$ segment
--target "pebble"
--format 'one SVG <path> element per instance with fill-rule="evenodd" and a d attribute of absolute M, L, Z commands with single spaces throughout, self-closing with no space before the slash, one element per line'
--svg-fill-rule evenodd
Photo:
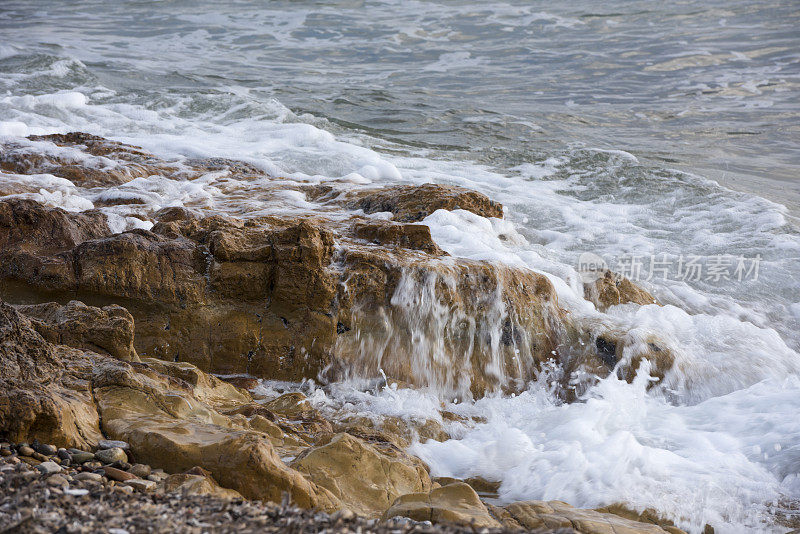
<path fill-rule="evenodd" d="M 52 456 L 57 453 L 57 449 L 54 445 L 40 443 L 35 441 L 33 444 L 33 449 L 37 452 L 45 456 Z"/>
<path fill-rule="evenodd" d="M 36 466 L 37 470 L 44 474 L 53 474 L 61 472 L 62 469 L 61 466 L 51 461 L 46 461 L 48 462 L 43 462 Z"/>
<path fill-rule="evenodd" d="M 95 457 L 93 453 L 89 452 L 79 451 L 71 454 L 71 462 L 78 464 L 82 464 L 89 461 L 94 460 Z"/>
<path fill-rule="evenodd" d="M 128 458 L 123 449 L 119 447 L 112 447 L 114 448 L 104 449 L 100 450 L 95 453 L 95 458 L 99 461 L 107 464 L 111 464 L 115 462 L 127 462 Z"/>
<path fill-rule="evenodd" d="M 5 457 L 10 456 L 14 453 L 9 449 L 3 448 L 4 449 L 0 449 L 0 455 L 4 456 Z"/>
<path fill-rule="evenodd" d="M 125 481 L 137 478 L 136 476 L 130 473 L 111 467 L 104 467 L 103 470 L 108 478 L 113 480 L 120 481 Z"/>
<path fill-rule="evenodd" d="M 41 462 L 49 461 L 50 457 L 40 453 L 36 452 L 34 452 L 31 456 L 35 459 L 40 461 Z"/>
<path fill-rule="evenodd" d="M 147 478 L 151 474 L 152 470 L 150 466 L 145 464 L 135 464 L 129 468 L 129 472 L 141 478 Z"/>
<path fill-rule="evenodd" d="M 32 457 L 35 452 L 32 448 L 26 445 L 25 445 L 18 447 L 18 451 L 19 455 L 24 456 Z"/>
<path fill-rule="evenodd" d="M 67 495 L 78 496 L 82 496 L 86 495 L 90 492 L 89 491 L 85 489 L 66 489 L 65 492 Z"/>
<path fill-rule="evenodd" d="M 87 481 L 102 482 L 103 476 L 97 473 L 86 472 L 82 472 L 75 475 L 75 480 L 82 481 Z"/>
<path fill-rule="evenodd" d="M 119 448 L 125 450 L 129 450 L 130 446 L 127 442 L 119 440 L 100 440 L 98 444 L 98 448 L 102 450 L 107 449 Z"/>
<path fill-rule="evenodd" d="M 54 487 L 59 487 L 64 488 L 70 486 L 66 478 L 59 474 L 54 474 L 47 479 L 47 484 Z"/>
<path fill-rule="evenodd" d="M 70 453 L 65 449 L 61 448 L 60 450 L 59 448 L 56 454 L 62 460 L 66 460 L 71 461 L 72 457 Z"/>
<path fill-rule="evenodd" d="M 133 493 L 134 489 L 130 486 L 124 485 L 116 485 L 118 486 L 114 486 L 113 490 L 118 492 L 130 494 Z"/>
<path fill-rule="evenodd" d="M 155 482 L 148 480 L 136 479 L 132 479 L 125 482 L 126 485 L 131 487 L 136 490 L 144 492 L 149 492 L 155 490 L 158 484 Z"/>

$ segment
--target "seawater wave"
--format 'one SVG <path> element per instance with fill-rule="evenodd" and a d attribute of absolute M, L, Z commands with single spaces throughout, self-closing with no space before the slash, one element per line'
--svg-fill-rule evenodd
<path fill-rule="evenodd" d="M 638 26 L 652 19 L 658 31 L 642 30 L 648 38 L 670 40 L 658 18 L 647 10 L 628 16 L 591 10 L 549 13 L 537 6 L 416 3 L 397 20 L 386 15 L 398 6 L 389 1 L 372 4 L 373 34 L 366 40 L 359 14 L 352 32 L 340 22 L 341 7 L 263 8 L 238 3 L 227 12 L 183 10 L 177 2 L 154 9 L 144 20 L 154 32 L 112 26 L 115 7 L 87 18 L 80 8 L 53 7 L 49 15 L 66 26 L 57 35 L 27 27 L 45 17 L 10 3 L 0 10 L 0 24 L 9 41 L 0 45 L 0 143 L 28 144 L 38 151 L 59 150 L 55 145 L 25 140 L 31 134 L 83 131 L 137 145 L 176 162 L 198 157 L 228 157 L 252 163 L 287 183 L 341 180 L 354 185 L 437 182 L 475 188 L 506 205 L 505 220 L 486 219 L 465 211 L 438 211 L 425 220 L 437 244 L 453 256 L 515 265 L 546 274 L 556 287 L 560 304 L 589 330 L 615 330 L 639 340 L 656 334 L 678 358 L 674 369 L 655 385 L 644 367 L 631 384 L 610 376 L 590 385 L 577 402 L 564 403 L 552 388 L 562 369 L 546 369 L 519 394 L 455 402 L 434 387 L 366 389 L 357 384 L 303 385 L 315 406 L 335 412 L 436 420 L 448 425 L 453 440 L 417 442 L 410 448 L 440 476 L 478 476 L 502 482 L 499 500 L 558 499 L 589 508 L 622 501 L 639 510 L 652 507 L 694 532 L 709 522 L 720 532 L 781 529 L 773 521 L 785 503 L 800 500 L 800 337 L 800 234 L 791 208 L 711 180 L 700 155 L 711 154 L 747 174 L 758 147 L 771 146 L 781 177 L 796 168 L 795 150 L 782 137 L 791 137 L 797 79 L 791 33 L 777 25 L 769 45 L 719 53 L 690 33 L 711 20 L 735 26 L 717 39 L 735 41 L 762 12 L 746 3 L 712 7 L 695 16 L 676 9 L 669 21 L 683 20 L 697 49 L 691 55 L 672 48 L 659 56 L 649 44 L 642 50 L 653 60 L 625 86 L 625 74 L 638 65 L 623 49 L 645 46 Z M 304 213 L 317 206 L 293 190 L 275 203 L 254 182 L 239 183 L 214 172 L 190 183 L 151 175 L 108 190 L 83 189 L 57 176 L 1 174 L 0 182 L 27 183 L 38 201 L 76 211 L 92 208 L 108 196 L 137 198 L 140 207 L 104 207 L 116 232 L 148 225 L 129 212 L 178 205 L 247 217 L 277 212 Z M 665 306 L 615 306 L 603 314 L 585 299 L 576 263 L 585 251 L 615 257 L 630 254 L 761 256 L 760 277 L 740 282 L 653 280 L 642 282 Z M 723 119 L 733 131 L 765 128 L 748 109 L 775 110 L 784 135 L 769 130 L 754 148 L 726 137 L 721 155 L 710 149 L 723 138 L 708 132 L 704 114 Z M 567 57 L 548 56 L 540 63 L 524 63 L 545 41 L 562 39 L 579 64 L 585 85 L 543 86 L 548 67 L 559 75 L 576 68 Z M 666 94 L 643 92 L 651 73 L 683 73 L 666 84 Z M 593 42 L 619 36 L 618 57 L 589 52 Z M 635 139 L 656 123 L 670 134 L 648 145 Z M 410 68 L 406 50 L 416 42 L 424 52 L 419 71 Z M 617 109 L 614 94 L 637 95 L 632 114 Z M 490 78 L 498 105 L 491 107 L 476 81 Z M 323 62 L 323 54 L 351 48 L 357 56 Z M 443 422 L 443 409 L 483 422 Z M 510 106 L 517 98 L 544 111 L 527 114 Z M 518 63 L 501 63 L 513 42 L 523 42 L 512 55 Z M 674 141 L 685 128 L 697 147 Z M 592 80 L 602 79 L 603 95 L 591 94 Z M 525 86 L 514 76 L 513 65 L 521 65 Z"/>

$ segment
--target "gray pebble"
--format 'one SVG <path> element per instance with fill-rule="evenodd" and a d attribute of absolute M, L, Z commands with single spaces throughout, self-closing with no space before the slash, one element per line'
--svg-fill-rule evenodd
<path fill-rule="evenodd" d="M 51 461 L 47 461 L 40 464 L 35 467 L 40 472 L 44 474 L 53 474 L 61 472 L 62 469 L 61 466 Z"/>

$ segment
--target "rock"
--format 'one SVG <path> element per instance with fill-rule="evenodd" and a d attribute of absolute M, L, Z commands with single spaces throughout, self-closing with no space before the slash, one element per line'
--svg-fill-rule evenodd
<path fill-rule="evenodd" d="M 35 328 L 43 337 L 52 343 L 65 345 L 109 355 L 115 358 L 127 361 L 137 361 L 138 357 L 134 345 L 134 321 L 130 313 L 121 306 L 111 305 L 100 308 L 88 306 L 79 301 L 73 300 L 62 306 L 54 302 L 35 305 L 17 306 L 18 310 L 32 320 Z"/>
<path fill-rule="evenodd" d="M 11 440 L 19 442 L 36 438 L 41 442 L 67 446 L 88 447 L 102 438 L 99 429 L 99 421 L 90 390 L 91 369 L 93 358 L 87 353 L 66 347 L 59 349 L 46 341 L 35 331 L 31 322 L 10 306 L 0 301 L 0 368 L 4 369 L 0 376 L 0 432 Z"/>
<path fill-rule="evenodd" d="M 659 526 L 671 534 L 687 534 L 682 530 L 677 528 L 673 522 L 660 516 L 656 510 L 652 509 L 648 509 L 640 513 L 633 510 L 620 503 L 609 505 L 595 510 L 602 513 L 608 513 L 616 515 L 632 521 L 654 524 Z"/>
<path fill-rule="evenodd" d="M 545 276 L 527 270 L 443 257 L 425 226 L 404 224 L 440 209 L 468 209 L 487 216 L 502 216 L 502 208 L 481 194 L 459 188 L 429 184 L 360 191 L 351 195 L 322 194 L 335 217 L 265 217 L 242 220 L 215 215 L 202 218 L 164 211 L 151 231 L 135 230 L 112 235 L 107 231 L 96 231 L 84 213 L 79 216 L 12 199 L 0 201 L 9 223 L 0 228 L 0 276 L 26 295 L 41 297 L 62 291 L 111 304 L 122 300 L 135 320 L 134 352 L 168 361 L 184 359 L 203 371 L 298 381 L 331 370 L 324 378 L 333 379 L 346 374 L 378 374 L 378 361 L 386 363 L 394 377 L 414 385 L 441 384 L 464 396 L 524 384 L 559 347 L 567 316 L 559 309 L 555 291 Z M 114 357 L 134 359 L 127 323 L 111 328 L 120 337 L 80 330 L 79 342 L 90 342 Z M 427 365 L 413 339 L 444 338 L 437 362 L 460 362 L 456 365 Z M 367 210 L 394 210 L 397 223 L 347 215 L 341 203 Z M 428 291 L 430 306 L 421 307 L 410 300 L 417 291 Z M 400 348 L 379 355 L 368 346 Z M 16 232 L 17 218 L 26 219 L 26 232 Z M 440 309 L 451 309 L 449 322 L 436 314 Z M 58 219 L 61 234 L 53 239 L 53 219 Z M 497 321 L 492 309 L 503 308 L 504 321 Z"/>
<path fill-rule="evenodd" d="M 302 506 L 336 510 L 339 501 L 325 490 L 309 482 L 298 472 L 287 467 L 280 459 L 269 441 L 262 434 L 245 428 L 194 396 L 191 387 L 153 370 L 140 373 L 120 362 L 107 361 L 95 367 L 93 376 L 95 397 L 102 417 L 103 429 L 110 438 L 128 441 L 138 461 L 169 471 L 184 471 L 198 465 L 208 470 L 219 483 L 237 491 L 247 498 L 280 501 L 284 492 L 289 492 L 295 502 Z"/>
<path fill-rule="evenodd" d="M 150 492 L 155 491 L 158 485 L 157 483 L 149 480 L 131 479 L 124 482 L 127 485 L 138 491 L 145 492 Z"/>
<path fill-rule="evenodd" d="M 229 499 L 241 499 L 243 496 L 234 490 L 220 487 L 213 478 L 209 476 L 183 473 L 170 475 L 164 479 L 164 491 L 181 493 L 187 495 L 209 495 Z"/>
<path fill-rule="evenodd" d="M 74 132 L 66 134 L 55 134 L 39 136 L 30 136 L 26 142 L 6 144 L 0 156 L 0 168 L 14 173 L 29 174 L 49 173 L 67 179 L 82 187 L 93 187 L 119 185 L 137 177 L 145 177 L 155 174 L 181 176 L 181 171 L 177 165 L 169 165 L 139 148 L 115 142 L 85 133 Z M 82 150 L 89 161 L 88 165 L 75 157 L 76 149 Z M 106 204 L 114 204 L 106 200 Z"/>
<path fill-rule="evenodd" d="M 485 217 L 503 218 L 503 205 L 491 200 L 483 194 L 456 186 L 447 186 L 429 183 L 418 186 L 401 185 L 378 189 L 357 191 L 346 206 L 352 209 L 361 209 L 366 213 L 393 212 L 395 221 L 404 222 L 415 222 L 420 221 L 438 209 L 452 210 L 463 209 Z"/>
<path fill-rule="evenodd" d="M 59 474 L 53 474 L 47 479 L 47 483 L 49 486 L 56 487 L 65 488 L 69 486 L 68 480 L 63 476 Z"/>
<path fill-rule="evenodd" d="M 107 478 L 113 480 L 122 482 L 138 478 L 132 474 L 122 470 L 108 466 L 101 468 Z"/>
<path fill-rule="evenodd" d="M 474 489 L 462 482 L 458 482 L 434 489 L 427 493 L 413 493 L 401 496 L 395 500 L 389 509 L 385 511 L 381 519 L 385 521 L 393 517 L 407 517 L 416 521 L 430 521 L 434 523 L 453 523 L 463 525 L 471 525 L 475 528 L 496 528 L 502 525 L 491 516 L 487 508 L 481 501 Z"/>
<path fill-rule="evenodd" d="M 24 446 L 19 447 L 18 452 L 21 456 L 31 456 L 35 453 L 34 449 L 29 446 L 26 445 Z"/>
<path fill-rule="evenodd" d="M 388 444 L 380 449 L 344 432 L 334 436 L 326 443 L 311 447 L 291 462 L 290 466 L 307 475 L 309 479 L 330 491 L 351 511 L 363 516 L 376 516 L 388 508 L 398 496 L 408 493 L 428 491 L 432 484 L 422 461 Z"/>
<path fill-rule="evenodd" d="M 648 292 L 630 280 L 607 269 L 595 281 L 584 283 L 584 290 L 585 298 L 595 304 L 599 310 L 604 311 L 611 306 L 628 303 L 633 303 L 641 305 L 658 304 L 657 300 Z"/>
<path fill-rule="evenodd" d="M 103 450 L 118 448 L 123 451 L 127 451 L 130 449 L 130 445 L 127 442 L 119 440 L 111 440 L 103 439 L 98 442 L 98 449 Z M 126 459 L 121 461 L 127 461 Z"/>
<path fill-rule="evenodd" d="M 579 509 L 558 501 L 526 501 L 513 503 L 505 507 L 509 515 L 502 518 L 503 525 L 507 528 L 542 529 L 553 529 L 566 528 L 582 534 L 618 534 L 623 532 L 633 534 L 666 534 L 665 530 L 656 525 L 626 519 L 614 514 L 603 513 L 592 510 Z"/>
<path fill-rule="evenodd" d="M 150 475 L 152 470 L 150 466 L 145 464 L 134 464 L 129 470 L 130 473 L 140 478 L 146 478 Z"/>
<path fill-rule="evenodd" d="M 79 451 L 71 454 L 71 461 L 76 464 L 82 464 L 94 460 L 95 456 L 93 453 L 83 451 Z"/>
<path fill-rule="evenodd" d="M 72 455 L 65 449 L 61 448 L 57 450 L 57 454 L 58 458 L 69 463 L 71 463 L 72 459 Z"/>
<path fill-rule="evenodd" d="M 98 450 L 95 454 L 95 458 L 99 461 L 106 464 L 111 464 L 117 462 L 127 462 L 127 456 L 122 448 L 114 447 L 115 448 Z"/>
<path fill-rule="evenodd" d="M 45 475 L 50 474 L 60 473 L 62 471 L 62 467 L 58 464 L 54 462 L 50 461 L 40 463 L 35 468 Z"/>
<path fill-rule="evenodd" d="M 74 476 L 75 480 L 81 481 L 102 482 L 103 478 L 101 474 L 89 472 L 81 472 Z"/>
<path fill-rule="evenodd" d="M 54 456 L 56 454 L 58 449 L 53 445 L 41 443 L 37 441 L 34 441 L 33 446 L 33 450 L 47 457 Z"/>

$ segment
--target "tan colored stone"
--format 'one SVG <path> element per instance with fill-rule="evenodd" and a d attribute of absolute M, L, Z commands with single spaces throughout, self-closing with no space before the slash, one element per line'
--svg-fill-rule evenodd
<path fill-rule="evenodd" d="M 242 499 L 241 494 L 234 490 L 220 487 L 212 477 L 202 475 L 181 473 L 170 475 L 163 482 L 165 492 L 175 492 L 190 495 L 208 495 L 228 499 Z"/>
<path fill-rule="evenodd" d="M 431 483 L 428 473 L 421 461 L 388 444 L 380 448 L 375 444 L 371 444 L 345 433 L 335 434 L 327 443 L 320 444 L 305 451 L 289 465 L 306 474 L 310 480 L 332 492 L 350 510 L 361 515 L 376 516 L 389 507 L 396 498 L 403 494 L 430 490 Z"/>
<path fill-rule="evenodd" d="M 565 528 L 581 534 L 666 534 L 666 531 L 657 525 L 626 519 L 615 514 L 603 513 L 593 510 L 579 509 L 559 501 L 523 501 L 510 504 L 504 508 L 510 515 L 503 524 L 509 527 L 519 525 L 526 529 L 552 529 Z"/>
<path fill-rule="evenodd" d="M 245 430 L 192 395 L 190 391 L 180 389 L 162 375 L 147 376 L 118 366 L 99 365 L 94 370 L 94 392 L 102 419 L 103 429 L 108 437 L 128 441 L 137 460 L 169 472 L 184 471 L 198 465 L 208 470 L 219 483 L 240 493 L 248 498 L 280 501 L 283 493 L 287 491 L 298 505 L 309 508 L 336 509 L 339 502 L 327 492 L 309 482 L 298 472 L 283 464 L 269 441 L 261 433 Z"/>
<path fill-rule="evenodd" d="M 382 516 L 383 521 L 397 516 L 408 517 L 417 521 L 430 521 L 435 524 L 440 523 L 451 523 L 461 525 L 471 525 L 476 528 L 488 527 L 497 528 L 502 525 L 489 514 L 487 507 L 483 504 L 474 489 L 462 482 L 457 482 L 431 490 L 429 493 L 412 493 L 399 497 Z"/>

